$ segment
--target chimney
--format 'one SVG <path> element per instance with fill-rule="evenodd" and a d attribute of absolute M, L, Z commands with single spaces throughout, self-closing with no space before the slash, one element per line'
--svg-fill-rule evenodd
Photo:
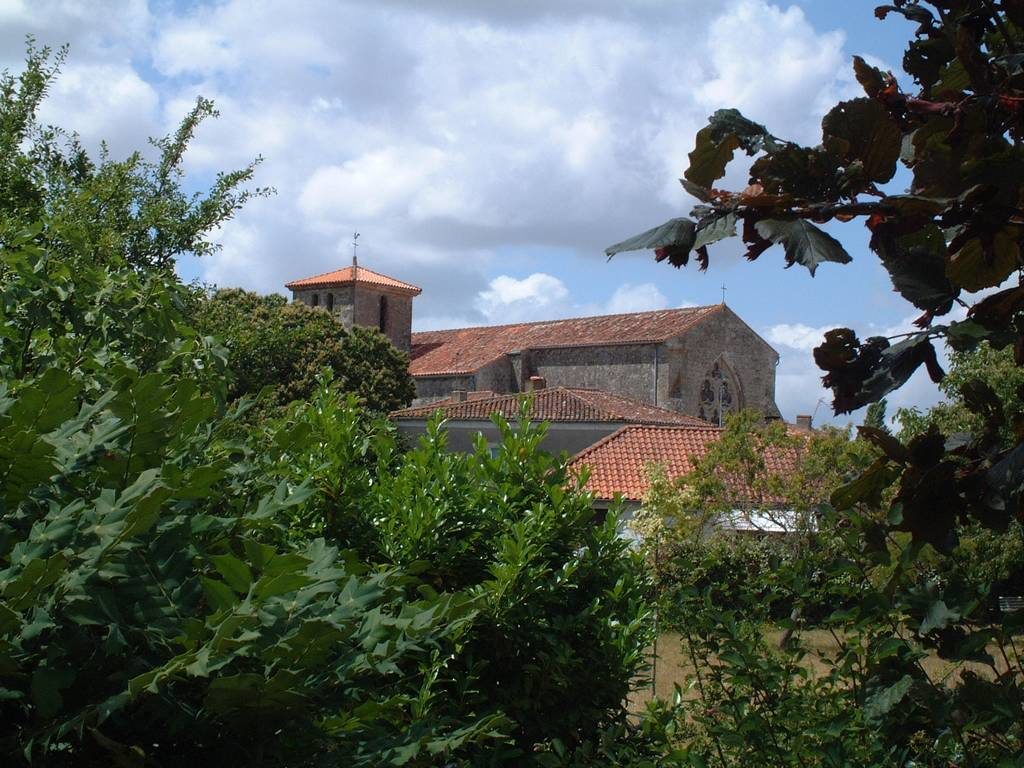
<path fill-rule="evenodd" d="M 812 415 L 796 415 L 796 426 L 802 429 L 808 430 L 812 430 Z"/>
<path fill-rule="evenodd" d="M 541 390 L 546 388 L 546 380 L 543 376 L 535 375 L 529 378 L 529 387 L 528 391 L 534 391 Z"/>
<path fill-rule="evenodd" d="M 450 399 L 454 402 L 465 402 L 468 398 L 468 394 L 466 390 L 453 390 Z"/>

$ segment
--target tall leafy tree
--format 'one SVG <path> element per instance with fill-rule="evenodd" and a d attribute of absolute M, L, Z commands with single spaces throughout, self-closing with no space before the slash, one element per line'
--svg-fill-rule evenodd
<path fill-rule="evenodd" d="M 271 194 L 271 188 L 249 186 L 260 158 L 240 169 L 219 174 L 206 194 L 185 192 L 183 162 L 187 146 L 202 122 L 217 115 L 212 101 L 200 97 L 172 135 L 151 140 L 151 152 L 136 151 L 124 159 L 111 159 L 105 146 L 98 159 L 89 156 L 74 133 L 38 123 L 38 111 L 68 51 L 36 46 L 30 37 L 25 67 L 17 74 L 5 70 L 0 76 L 0 242 L 10 242 L 27 222 L 46 221 L 46 228 L 38 234 L 55 254 L 107 264 L 116 254 L 133 268 L 173 268 L 176 258 L 184 253 L 207 254 L 219 247 L 209 236 L 251 198 Z"/>
<path fill-rule="evenodd" d="M 900 436 L 907 440 L 927 432 L 932 425 L 947 435 L 977 433 L 983 431 L 988 419 L 995 419 L 999 421 L 998 435 L 1007 447 L 1014 445 L 1020 434 L 1024 432 L 1024 369 L 1015 363 L 1013 350 L 1009 348 L 995 349 L 988 343 L 982 343 L 976 349 L 952 352 L 948 373 L 939 386 L 947 400 L 923 412 L 913 408 L 903 409 L 896 414 L 903 430 Z M 978 381 L 996 395 L 997 400 L 979 409 L 975 401 L 977 385 Z"/>
<path fill-rule="evenodd" d="M 407 406 L 415 395 L 415 386 L 408 369 L 408 356 L 397 350 L 380 331 L 357 326 L 348 332 L 326 311 L 310 308 L 300 303 L 290 303 L 280 295 L 263 296 L 237 289 L 224 289 L 209 295 L 202 293 L 196 296 L 189 313 L 193 324 L 202 334 L 216 336 L 226 347 L 231 358 L 232 377 L 228 387 L 229 398 L 233 400 L 245 395 L 257 395 L 266 388 L 264 397 L 274 404 L 283 405 L 297 399 L 307 399 L 318 386 L 318 379 L 325 369 L 330 371 L 339 390 L 357 394 L 367 409 L 384 413 Z"/>

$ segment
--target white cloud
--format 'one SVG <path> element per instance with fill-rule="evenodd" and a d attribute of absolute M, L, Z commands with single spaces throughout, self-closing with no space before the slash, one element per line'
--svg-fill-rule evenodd
<path fill-rule="evenodd" d="M 560 279 L 545 273 L 534 273 L 520 280 L 505 274 L 491 280 L 487 290 L 480 292 L 473 304 L 486 318 L 489 323 L 505 323 L 549 319 L 569 295 L 569 291 Z"/>
<path fill-rule="evenodd" d="M 770 343 L 784 346 L 795 350 L 810 351 L 822 343 L 825 332 L 833 326 L 813 327 L 799 323 L 795 324 L 778 324 L 769 328 L 766 334 L 766 338 Z"/>
<path fill-rule="evenodd" d="M 155 89 L 127 64 L 82 64 L 73 62 L 66 64 L 40 109 L 39 120 L 45 124 L 64 125 L 66 116 L 70 114 L 74 115 L 73 129 L 83 136 L 87 149 L 96 153 L 101 139 L 106 141 L 115 157 L 126 155 L 137 149 L 145 149 L 145 139 L 160 132 L 158 117 L 159 98 Z"/>
<path fill-rule="evenodd" d="M 667 297 L 652 283 L 646 283 L 635 285 L 626 283 L 616 289 L 607 306 L 607 312 L 613 314 L 657 310 L 667 308 L 670 303 Z"/>
<path fill-rule="evenodd" d="M 434 147 L 407 147 L 388 147 L 361 155 L 339 166 L 328 166 L 316 168 L 306 183 L 298 199 L 299 208 L 311 219 L 320 224 L 336 221 L 339 216 L 360 219 L 372 218 L 382 214 L 409 215 L 409 204 L 419 191 L 427 186 L 432 175 L 443 167 L 445 154 Z"/>
<path fill-rule="evenodd" d="M 242 58 L 234 48 L 229 37 L 213 28 L 198 23 L 172 26 L 159 37 L 153 54 L 156 65 L 163 73 L 173 76 L 189 73 L 202 73 L 207 75 L 219 72 L 229 72 L 236 69 L 243 64 Z"/>
<path fill-rule="evenodd" d="M 222 282 L 248 282 L 260 274 L 263 290 L 275 290 L 288 279 L 336 266 L 336 241 L 356 227 L 378 241 L 433 252 L 432 262 L 446 268 L 425 277 L 424 291 L 452 305 L 452 272 L 480 281 L 473 253 L 523 245 L 567 248 L 599 258 L 603 245 L 678 213 L 687 200 L 676 182 L 697 129 L 715 107 L 739 106 L 783 136 L 805 137 L 817 130 L 820 114 L 808 114 L 807 103 L 824 104 L 845 86 L 841 34 L 818 34 L 795 6 L 784 11 L 766 0 L 602 2 L 444 3 L 267 0 L 258 4 L 238 0 L 176 8 L 126 0 L 111 14 L 84 13 L 76 4 L 25 4 L 12 10 L 13 23 L 41 29 L 49 23 L 75 38 L 70 60 L 117 68 L 71 79 L 56 122 L 79 130 L 89 143 L 113 134 L 119 145 L 143 146 L 147 135 L 171 131 L 199 93 L 215 98 L 223 117 L 200 128 L 186 163 L 200 177 L 241 166 L 259 154 L 266 158 L 256 182 L 278 188 L 274 214 L 245 219 L 254 243 L 283 243 L 301 229 L 305 248 L 273 258 L 259 245 L 235 257 L 215 256 L 201 267 Z"/>

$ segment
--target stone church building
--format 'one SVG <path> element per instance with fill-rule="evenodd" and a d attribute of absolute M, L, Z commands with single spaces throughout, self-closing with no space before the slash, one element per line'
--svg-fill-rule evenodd
<path fill-rule="evenodd" d="M 346 328 L 353 324 L 381 329 L 398 348 L 410 353 L 410 369 L 417 387 L 415 406 L 465 396 L 468 392 L 515 393 L 542 387 L 563 387 L 599 390 L 720 424 L 725 413 L 742 408 L 759 409 L 768 419 L 781 417 L 775 401 L 775 372 L 779 354 L 724 303 L 711 306 L 412 333 L 412 303 L 420 288 L 356 265 L 286 284 L 294 299 L 333 313 Z"/>

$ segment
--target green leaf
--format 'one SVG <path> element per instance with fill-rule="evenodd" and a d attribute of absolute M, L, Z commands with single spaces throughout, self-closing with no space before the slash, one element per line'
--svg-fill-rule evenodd
<path fill-rule="evenodd" d="M 899 225 L 882 224 L 874 229 L 869 246 L 880 256 L 895 288 L 903 297 L 920 309 L 942 315 L 948 312 L 960 291 L 946 276 L 946 243 L 941 230 L 937 225 L 931 224 L 907 233 L 901 233 Z"/>
<path fill-rule="evenodd" d="M 609 247 L 604 250 L 609 258 L 618 253 L 638 250 L 655 249 L 665 247 L 679 247 L 688 251 L 692 248 L 695 238 L 695 223 L 687 218 L 675 218 L 661 225 Z"/>
<path fill-rule="evenodd" d="M 47 719 L 53 717 L 61 711 L 63 704 L 63 699 L 60 692 L 71 684 L 75 678 L 75 673 L 69 669 L 57 669 L 46 667 L 40 667 L 33 673 L 31 683 L 31 693 L 33 701 L 42 717 Z"/>
<path fill-rule="evenodd" d="M 204 590 L 211 605 L 217 610 L 229 610 L 235 606 L 238 602 L 238 598 L 234 591 L 230 588 L 224 582 L 203 577 L 202 584 Z"/>
<path fill-rule="evenodd" d="M 951 256 L 946 271 L 949 278 L 964 289 L 973 292 L 1000 285 L 1008 277 L 1015 271 L 1021 268 L 1020 248 L 1016 239 L 1009 230 L 1001 230 L 994 235 L 991 249 L 987 251 L 979 238 L 969 240 L 959 251 Z"/>
<path fill-rule="evenodd" d="M 55 368 L 50 368 L 30 384 L 19 391 L 17 400 L 9 412 L 12 425 L 33 430 L 38 433 L 45 433 L 54 429 L 63 422 L 73 417 L 79 409 L 78 398 L 83 384 L 72 379 L 68 372 Z"/>
<path fill-rule="evenodd" d="M 823 142 L 829 148 L 831 139 L 841 139 L 837 146 L 845 150 L 838 154 L 846 165 L 858 160 L 862 164 L 865 177 L 871 181 L 882 183 L 889 181 L 895 173 L 896 165 L 900 152 L 902 135 L 898 127 L 880 102 L 867 97 L 838 103 L 822 120 Z"/>
<path fill-rule="evenodd" d="M 864 709 L 866 717 L 870 720 L 876 721 L 881 719 L 896 707 L 904 698 L 912 687 L 913 679 L 908 675 L 904 675 L 901 679 L 892 685 L 885 688 L 871 696 L 866 700 Z"/>
<path fill-rule="evenodd" d="M 869 65 L 862 57 L 854 55 L 853 60 L 853 65 L 856 78 L 863 88 L 868 97 L 874 98 L 885 88 L 885 82 L 881 70 Z"/>
<path fill-rule="evenodd" d="M 294 573 L 284 573 L 274 576 L 261 578 L 256 585 L 255 594 L 258 599 L 263 600 L 300 589 L 312 583 L 312 579 L 304 574 Z"/>
<path fill-rule="evenodd" d="M 679 180 L 681 184 L 688 193 L 702 202 L 707 203 L 711 202 L 713 198 L 710 190 L 702 185 L 696 184 L 685 178 Z"/>
<path fill-rule="evenodd" d="M 900 475 L 900 471 L 883 459 L 876 462 L 853 481 L 836 489 L 832 494 L 830 501 L 835 508 L 841 510 L 849 509 L 859 502 L 873 505 L 880 503 L 883 493 Z"/>
<path fill-rule="evenodd" d="M 689 166 L 685 172 L 685 179 L 701 188 L 711 188 L 714 182 L 724 175 L 726 167 L 733 157 L 736 149 L 742 148 L 749 156 L 763 150 L 773 151 L 782 145 L 763 126 L 746 118 L 736 109 L 723 109 L 715 112 L 709 119 L 709 124 L 698 132 L 694 149 L 689 155 Z"/>
<path fill-rule="evenodd" d="M 246 563 L 231 554 L 211 556 L 211 561 L 230 587 L 240 594 L 246 594 L 252 582 L 252 572 Z"/>
<path fill-rule="evenodd" d="M 716 140 L 716 133 L 711 127 L 706 127 L 697 132 L 695 149 L 689 153 L 689 165 L 684 174 L 686 179 L 701 187 L 709 188 L 725 174 L 725 169 L 734 156 L 735 150 L 740 147 L 740 139 L 730 133 Z"/>
<path fill-rule="evenodd" d="M 852 259 L 838 241 L 809 222 L 803 219 L 789 220 L 776 220 L 766 219 L 756 223 L 755 228 L 761 236 L 774 243 L 784 245 L 787 267 L 797 263 L 807 267 L 813 277 L 819 264 L 824 262 L 849 263 Z"/>
<path fill-rule="evenodd" d="M 737 215 L 731 212 L 706 218 L 700 222 L 696 231 L 696 237 L 692 247 L 695 250 L 736 235 Z"/>

